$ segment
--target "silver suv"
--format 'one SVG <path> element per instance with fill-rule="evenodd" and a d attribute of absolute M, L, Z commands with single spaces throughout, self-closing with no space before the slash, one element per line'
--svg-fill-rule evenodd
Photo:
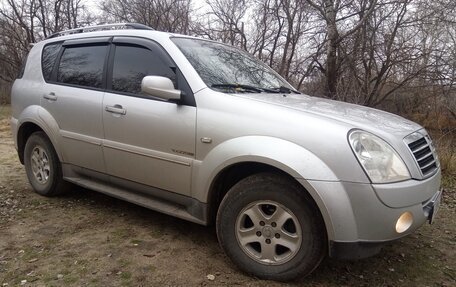
<path fill-rule="evenodd" d="M 34 45 L 29 54 L 24 69 L 12 88 L 12 130 L 20 161 L 24 164 L 29 181 L 37 193 L 50 197 L 64 191 L 68 182 L 120 198 L 139 205 L 203 225 L 216 224 L 218 239 L 225 252 L 240 269 L 259 278 L 288 280 L 311 273 L 326 255 L 339 258 L 363 258 L 377 253 L 383 244 L 411 233 L 427 221 L 432 222 L 440 202 L 440 168 L 436 153 L 428 134 L 421 126 L 395 115 L 361 106 L 303 95 L 267 66 L 240 50 L 214 41 L 155 31 L 138 24 L 113 24 L 60 32 Z"/>

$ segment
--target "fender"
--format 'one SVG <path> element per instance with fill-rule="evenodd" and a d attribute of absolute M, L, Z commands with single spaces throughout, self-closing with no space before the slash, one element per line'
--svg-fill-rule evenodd
<path fill-rule="evenodd" d="M 40 106 L 36 105 L 31 105 L 33 106 L 29 106 L 22 111 L 18 118 L 17 127 L 17 131 L 15 137 L 15 141 L 18 142 L 17 137 L 21 128 L 23 124 L 29 123 L 33 123 L 40 127 L 46 134 L 50 140 L 57 154 L 60 161 L 64 163 L 64 159 L 60 149 L 61 137 L 59 130 L 60 130 L 57 123 L 50 113 Z"/>
<path fill-rule="evenodd" d="M 237 163 L 248 162 L 254 162 L 263 163 L 277 168 L 294 177 L 310 194 L 318 206 L 325 222 L 329 238 L 333 236 L 334 232 L 330 213 L 318 191 L 307 181 L 316 181 L 339 182 L 336 176 L 329 166 L 311 152 L 296 144 L 282 139 L 264 136 L 246 136 L 228 140 L 220 144 L 214 148 L 206 155 L 202 161 L 195 161 L 193 177 L 193 196 L 198 200 L 202 202 L 208 202 L 211 185 L 219 173 L 227 167 Z"/>

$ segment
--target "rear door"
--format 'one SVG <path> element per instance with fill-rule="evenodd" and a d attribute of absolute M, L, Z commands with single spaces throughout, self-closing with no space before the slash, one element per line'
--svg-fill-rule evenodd
<path fill-rule="evenodd" d="M 58 123 L 62 141 L 60 147 L 63 153 L 64 161 L 74 165 L 101 172 L 105 172 L 103 154 L 101 145 L 103 136 L 102 113 L 102 106 L 105 82 L 104 73 L 109 47 L 109 38 L 93 38 L 85 40 L 72 40 L 61 43 L 50 45 L 44 47 L 42 61 L 43 75 L 47 83 L 40 103 L 54 118 Z"/>
<path fill-rule="evenodd" d="M 108 69 L 107 91 L 103 101 L 103 117 L 105 138 L 103 145 L 106 165 L 108 174 L 113 175 L 112 182 L 120 178 L 133 182 L 156 187 L 164 190 L 186 195 L 190 195 L 191 171 L 195 150 L 195 138 L 196 108 L 188 98 L 192 95 L 187 83 L 169 56 L 157 43 L 148 40 L 130 37 L 114 37 L 110 58 L 110 65 Z M 141 94 L 141 82 L 143 77 L 150 75 L 169 77 L 174 83 L 177 89 L 186 91 L 184 100 L 179 104 L 162 100 Z"/>

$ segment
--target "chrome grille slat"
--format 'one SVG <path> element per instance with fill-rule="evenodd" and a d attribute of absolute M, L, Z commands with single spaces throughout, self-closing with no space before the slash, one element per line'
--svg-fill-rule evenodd
<path fill-rule="evenodd" d="M 422 169 L 422 172 L 424 176 L 431 174 L 433 174 L 435 170 L 436 170 L 438 166 L 437 165 L 435 161 L 434 163 L 433 163 L 429 166 Z"/>
<path fill-rule="evenodd" d="M 418 163 L 420 166 L 421 167 L 425 166 L 430 162 L 434 161 L 434 156 L 432 155 L 429 156 L 419 161 L 418 162 Z"/>
<path fill-rule="evenodd" d="M 435 160 L 432 161 L 424 166 L 421 167 L 422 171 L 423 170 L 434 164 L 435 164 Z"/>
<path fill-rule="evenodd" d="M 419 158 L 417 158 L 417 160 L 418 162 L 431 155 L 433 155 L 433 151 L 431 149 L 430 151 Z M 416 159 L 416 154 L 415 157 Z"/>
<path fill-rule="evenodd" d="M 414 151 L 413 153 L 414 155 L 417 159 L 423 157 L 423 156 L 432 152 L 431 148 L 428 146 L 427 146 L 423 148 L 418 151 Z"/>
<path fill-rule="evenodd" d="M 420 170 L 423 177 L 426 177 L 431 175 L 437 170 L 439 165 L 438 160 L 435 149 L 432 144 L 431 140 L 426 133 L 417 132 L 403 139 L 409 148 Z"/>
<path fill-rule="evenodd" d="M 427 144 L 426 145 L 422 145 L 422 146 L 418 148 L 413 150 L 413 153 L 417 153 L 426 148 L 430 146 Z"/>
<path fill-rule="evenodd" d="M 413 151 L 416 151 L 418 147 L 427 146 L 427 142 L 425 138 L 423 136 L 422 138 L 413 142 L 409 144 L 409 148 Z"/>

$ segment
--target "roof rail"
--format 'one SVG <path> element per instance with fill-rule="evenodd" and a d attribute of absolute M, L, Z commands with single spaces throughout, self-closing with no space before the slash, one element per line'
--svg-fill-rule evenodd
<path fill-rule="evenodd" d="M 147 30 L 154 30 L 154 29 L 148 26 L 142 24 L 136 23 L 114 23 L 112 24 L 107 24 L 92 26 L 78 28 L 57 32 L 51 35 L 46 38 L 47 39 L 58 37 L 66 35 L 76 34 L 80 33 L 97 31 L 112 30 L 132 29 Z"/>

